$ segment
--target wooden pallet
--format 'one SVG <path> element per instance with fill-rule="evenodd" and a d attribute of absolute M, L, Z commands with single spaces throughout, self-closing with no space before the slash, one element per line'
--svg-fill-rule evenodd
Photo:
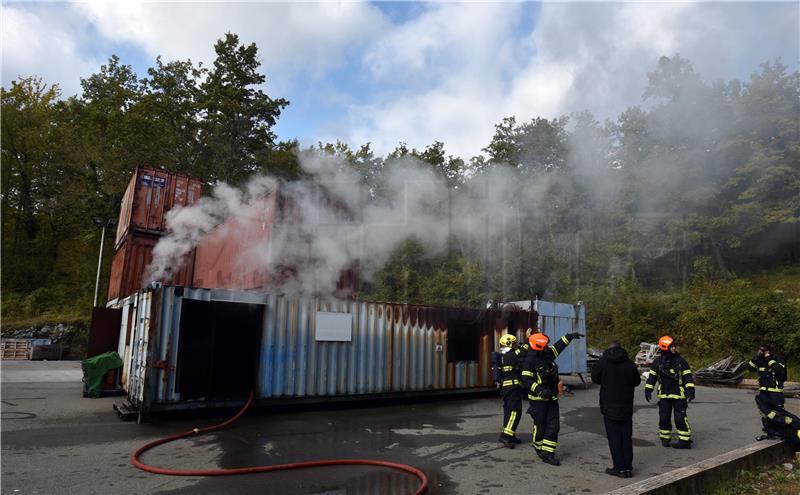
<path fill-rule="evenodd" d="M 10 339 L 8 340 L 3 340 L 0 344 L 0 358 L 4 360 L 30 360 L 32 347 L 30 341 L 19 339 Z"/>

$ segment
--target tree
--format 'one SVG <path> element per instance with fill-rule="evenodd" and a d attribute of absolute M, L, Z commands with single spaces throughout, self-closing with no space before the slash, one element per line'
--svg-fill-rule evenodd
<path fill-rule="evenodd" d="M 10 90 L 1 89 L 2 106 L 2 236 L 3 282 L 5 288 L 31 290 L 44 283 L 50 263 L 46 262 L 52 250 L 47 233 L 42 230 L 43 220 L 52 212 L 48 208 L 50 201 L 58 193 L 58 148 L 55 144 L 54 125 L 57 101 L 60 91 L 57 85 L 47 85 L 41 78 L 30 77 L 12 81 Z"/>
<path fill-rule="evenodd" d="M 198 81 L 206 76 L 207 70 L 200 65 L 196 67 L 189 61 L 178 61 L 163 63 L 161 57 L 157 57 L 155 66 L 148 69 L 148 77 L 142 80 L 143 92 L 135 111 L 147 124 L 145 131 L 148 140 L 142 144 L 152 151 L 148 154 L 153 158 L 151 165 L 167 167 L 171 170 L 197 176 L 203 176 L 203 171 L 198 166 L 198 159 L 203 145 L 199 139 L 200 120 L 198 120 L 200 92 Z"/>
<path fill-rule="evenodd" d="M 266 77 L 258 71 L 260 65 L 256 44 L 240 45 L 239 38 L 236 34 L 229 33 L 215 44 L 216 59 L 205 80 L 201 85 L 200 108 L 201 122 L 199 140 L 206 144 L 200 157 L 201 162 L 200 169 L 209 180 L 221 180 L 233 183 L 240 182 L 259 168 L 258 155 L 272 146 L 276 137 L 272 129 L 288 101 L 281 98 L 273 99 L 257 87 L 266 82 Z"/>

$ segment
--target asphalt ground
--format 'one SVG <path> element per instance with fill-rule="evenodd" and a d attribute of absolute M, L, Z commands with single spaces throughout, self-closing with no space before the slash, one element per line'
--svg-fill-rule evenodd
<path fill-rule="evenodd" d="M 337 458 L 368 458 L 406 463 L 422 469 L 430 478 L 429 494 L 473 494 L 518 493 L 534 494 L 601 493 L 750 444 L 760 431 L 760 419 L 753 400 L 755 392 L 748 390 L 700 387 L 688 411 L 695 439 L 692 451 L 663 448 L 657 438 L 657 405 L 645 403 L 641 385 L 636 396 L 634 423 L 634 479 L 619 479 L 603 473 L 611 463 L 597 400 L 598 388 L 577 388 L 561 399 L 561 431 L 558 453 L 563 465 L 556 467 L 541 463 L 530 446 L 531 417 L 524 416 L 517 434 L 525 443 L 510 451 L 497 442 L 502 420 L 501 400 L 495 397 L 429 402 L 402 402 L 378 407 L 322 406 L 251 412 L 226 430 L 169 444 L 145 455 L 144 461 L 160 467 L 214 469 Z M 335 467 L 241 476 L 202 478 L 171 477 L 141 472 L 130 465 L 130 453 L 142 444 L 161 437 L 218 422 L 207 414 L 158 417 L 143 425 L 118 420 L 111 405 L 122 398 L 83 399 L 79 362 L 3 361 L 2 366 L 0 441 L 2 448 L 2 494 L 294 494 L 411 494 L 418 483 L 412 476 L 382 468 L 364 467 Z M 788 409 L 800 413 L 800 400 L 787 400 Z"/>

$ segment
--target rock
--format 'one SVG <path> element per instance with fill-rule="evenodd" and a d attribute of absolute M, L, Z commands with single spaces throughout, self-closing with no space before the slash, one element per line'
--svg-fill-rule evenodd
<path fill-rule="evenodd" d="M 792 471 L 794 468 L 794 464 L 792 463 L 784 463 L 783 466 L 787 471 Z"/>

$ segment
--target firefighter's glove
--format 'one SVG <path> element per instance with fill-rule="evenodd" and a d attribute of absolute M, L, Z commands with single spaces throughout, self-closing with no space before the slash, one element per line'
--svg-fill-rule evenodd
<path fill-rule="evenodd" d="M 645 398 L 648 403 L 651 402 L 652 398 L 652 390 L 650 389 L 645 389 Z"/>
<path fill-rule="evenodd" d="M 574 333 L 570 333 L 566 334 L 566 337 L 571 340 L 573 340 L 584 336 L 583 334 L 576 332 L 572 332 Z"/>
<path fill-rule="evenodd" d="M 694 387 L 690 387 L 686 389 L 686 393 L 687 399 L 689 402 L 693 401 L 695 398 L 695 392 Z"/>

